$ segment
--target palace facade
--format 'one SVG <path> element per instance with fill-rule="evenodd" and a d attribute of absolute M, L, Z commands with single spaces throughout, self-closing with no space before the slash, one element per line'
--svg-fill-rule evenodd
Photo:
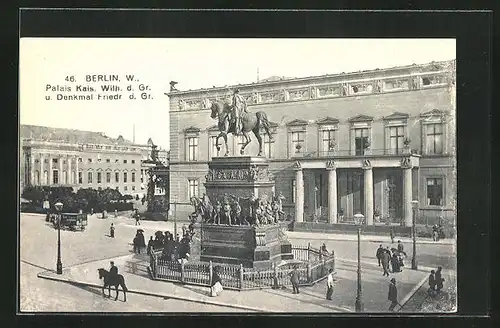
<path fill-rule="evenodd" d="M 21 191 L 26 185 L 55 186 L 71 186 L 75 191 L 81 188 L 113 188 L 124 194 L 144 196 L 149 178 L 147 172 L 149 168 L 148 160 L 150 156 L 152 142 L 151 138 L 146 145 L 132 143 L 121 136 L 117 138 L 111 138 L 101 133 L 86 131 L 29 125 L 20 125 L 21 156 L 20 161 L 20 177 Z M 162 149 L 159 153 L 160 160 L 168 161 L 168 152 Z M 164 194 L 166 190 L 157 190 L 157 193 Z"/>
<path fill-rule="evenodd" d="M 277 78 L 263 82 L 219 88 L 170 92 L 170 180 L 171 202 L 179 203 L 178 211 L 193 211 L 188 203 L 191 196 L 202 195 L 209 162 L 214 156 L 222 156 L 224 145 L 219 153 L 215 146 L 215 139 L 218 134 L 217 122 L 210 118 L 210 103 L 216 99 L 230 100 L 233 90 L 238 88 L 247 101 L 249 112 L 264 111 L 271 122 L 273 138 L 263 137 L 265 155 L 276 178 L 275 193 L 282 193 L 286 199 L 284 207 L 290 216 L 299 222 L 317 219 L 335 223 L 351 219 L 357 213 L 363 214 L 368 225 L 388 220 L 411 225 L 413 207 L 418 205 L 419 217 L 439 218 L 454 221 L 456 204 L 455 61 L 450 61 L 341 74 L 285 79 Z M 228 136 L 230 154 L 237 157 L 243 141 L 241 137 Z M 252 140 L 244 155 L 256 155 L 258 151 L 257 139 L 251 134 Z"/>

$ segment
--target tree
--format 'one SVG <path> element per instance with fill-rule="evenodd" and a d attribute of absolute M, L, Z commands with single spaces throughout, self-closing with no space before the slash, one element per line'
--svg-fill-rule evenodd
<path fill-rule="evenodd" d="M 31 201 L 33 204 L 42 206 L 41 205 L 47 194 L 41 186 L 26 186 L 23 191 L 22 196 L 25 199 Z"/>

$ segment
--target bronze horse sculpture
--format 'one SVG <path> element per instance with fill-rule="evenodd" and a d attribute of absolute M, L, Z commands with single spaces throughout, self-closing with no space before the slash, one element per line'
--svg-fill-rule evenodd
<path fill-rule="evenodd" d="M 125 284 L 124 277 L 120 274 L 116 275 L 112 275 L 106 270 L 102 268 L 101 267 L 98 271 L 99 275 L 99 279 L 103 279 L 104 283 L 102 289 L 103 296 L 106 297 L 105 290 L 106 287 L 108 287 L 108 297 L 111 297 L 110 292 L 111 286 L 114 286 L 116 292 L 115 301 L 118 299 L 119 290 L 118 292 L 118 286 L 122 287 L 124 295 L 124 302 L 126 302 L 126 293 L 128 290 Z"/>
<path fill-rule="evenodd" d="M 262 111 L 258 111 L 257 113 L 243 112 L 241 115 L 241 129 L 242 133 L 245 138 L 245 142 L 240 150 L 240 154 L 243 155 L 246 147 L 251 141 L 249 133 L 253 132 L 259 143 L 259 151 L 257 156 L 262 156 L 262 137 L 260 132 L 263 128 L 272 141 L 272 136 L 269 130 L 270 126 L 266 113 Z M 226 102 L 216 101 L 211 104 L 211 118 L 218 119 L 218 126 L 220 133 L 216 139 L 216 147 L 219 152 L 220 149 L 219 138 L 223 136 L 225 144 L 226 151 L 224 156 L 229 156 L 229 151 L 227 141 L 227 135 L 230 133 L 235 133 L 235 122 L 231 122 L 231 112 L 232 106 Z"/>

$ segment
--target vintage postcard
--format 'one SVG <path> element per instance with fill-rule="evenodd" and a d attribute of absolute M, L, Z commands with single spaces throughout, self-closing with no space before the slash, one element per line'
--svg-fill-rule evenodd
<path fill-rule="evenodd" d="M 364 313 L 455 313 L 457 309 L 457 238 L 456 103 L 456 39 L 344 39 L 20 38 L 19 180 L 20 186 L 19 313 L 115 313 L 126 312 L 155 313 L 319 313 L 323 314 Z"/>

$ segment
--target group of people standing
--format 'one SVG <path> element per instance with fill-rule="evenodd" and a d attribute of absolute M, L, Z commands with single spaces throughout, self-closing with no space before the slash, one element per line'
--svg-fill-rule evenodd
<path fill-rule="evenodd" d="M 388 246 L 384 248 L 381 244 L 376 253 L 376 257 L 378 261 L 378 265 L 383 267 L 383 276 L 389 276 L 389 271 L 394 273 L 398 272 L 402 272 L 402 267 L 404 267 L 404 261 L 406 254 L 404 251 L 404 246 L 400 240 L 399 240 L 397 244 L 397 248 L 388 249 L 390 248 Z M 389 264 L 392 268 L 392 270 L 389 269 Z"/>
<path fill-rule="evenodd" d="M 432 228 L 432 235 L 433 241 L 439 241 L 440 239 L 444 239 L 445 237 L 444 229 L 441 224 L 434 224 Z"/>
<path fill-rule="evenodd" d="M 435 272 L 435 270 L 431 270 L 429 277 L 428 284 L 429 282 L 429 289 L 428 291 L 429 295 L 434 296 L 440 293 L 444 285 L 443 284 L 445 280 L 442 276 L 442 268 L 440 265 Z"/>

